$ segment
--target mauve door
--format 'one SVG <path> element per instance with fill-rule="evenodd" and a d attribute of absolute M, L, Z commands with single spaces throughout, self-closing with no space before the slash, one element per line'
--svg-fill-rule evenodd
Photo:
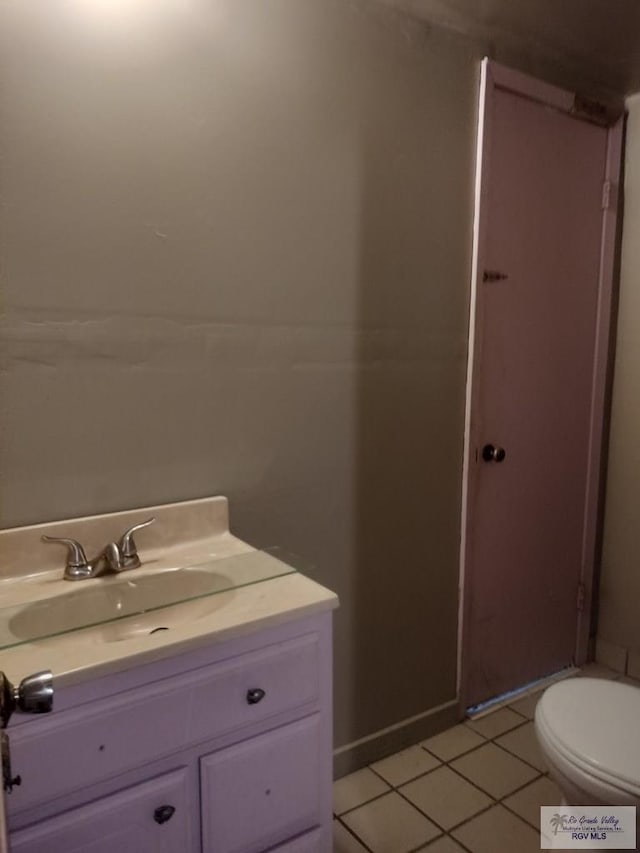
<path fill-rule="evenodd" d="M 602 198 L 608 131 L 499 88 L 494 95 L 490 126 L 490 161 L 481 214 L 486 226 L 486 268 L 509 276 L 478 283 L 477 332 L 480 358 L 471 430 L 472 449 L 478 452 L 471 464 L 467 564 L 467 616 L 464 645 L 467 704 L 475 704 L 570 665 L 575 651 L 577 622 L 576 596 L 581 572 L 594 364 L 602 222 Z M 506 451 L 502 462 L 498 451 L 485 462 L 481 454 L 485 444 Z"/>

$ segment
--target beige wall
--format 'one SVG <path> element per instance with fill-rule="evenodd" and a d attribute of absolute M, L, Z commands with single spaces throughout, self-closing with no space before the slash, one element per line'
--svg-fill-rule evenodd
<path fill-rule="evenodd" d="M 3 309 L 0 444 L 1 526 L 13 525 L 213 494 L 229 495 L 234 532 L 258 545 L 280 545 L 302 556 L 314 576 L 339 592 L 342 605 L 336 617 L 336 743 L 345 744 L 454 698 L 460 494 L 475 122 L 479 44 L 414 22 L 369 0 L 7 0 L 0 4 L 0 255 Z"/>
<path fill-rule="evenodd" d="M 4 326 L 0 450 L 3 526 L 219 493 L 229 496 L 234 530 L 253 543 L 287 547 L 313 566 L 311 574 L 339 592 L 343 604 L 336 618 L 336 742 L 353 740 L 454 698 L 459 514 L 477 56 L 464 41 L 433 33 L 373 4 L 272 0 L 187 4 L 180 0 L 19 0 L 3 4 L 0 115 Z M 106 18 L 110 6 L 124 16 Z"/>
<path fill-rule="evenodd" d="M 634 651 L 640 656 L 640 299 L 640 243 L 638 236 L 640 225 L 640 97 L 629 98 L 625 164 L 624 217 L 621 264 L 621 275 L 608 470 L 598 633 L 599 640 Z"/>

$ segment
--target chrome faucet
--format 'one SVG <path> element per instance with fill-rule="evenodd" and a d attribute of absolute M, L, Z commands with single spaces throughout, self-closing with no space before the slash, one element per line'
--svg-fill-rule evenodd
<path fill-rule="evenodd" d="M 110 572 L 120 572 L 140 567 L 141 563 L 133 537 L 133 533 L 154 523 L 156 518 L 152 517 L 146 521 L 134 525 L 125 532 L 117 543 L 111 542 L 92 560 L 88 560 L 83 547 L 77 540 L 63 537 L 50 537 L 43 534 L 42 541 L 49 543 L 59 543 L 65 545 L 68 549 L 68 555 L 63 579 L 70 580 L 81 580 L 95 578 Z"/>

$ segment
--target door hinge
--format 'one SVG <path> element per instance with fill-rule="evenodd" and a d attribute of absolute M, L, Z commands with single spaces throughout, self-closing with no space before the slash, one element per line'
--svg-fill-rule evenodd
<path fill-rule="evenodd" d="M 602 209 L 605 210 L 611 209 L 617 205 L 617 191 L 618 187 L 617 184 L 608 180 L 603 183 L 602 192 Z"/>
<path fill-rule="evenodd" d="M 576 603 L 576 607 L 578 612 L 583 612 L 584 610 L 586 592 L 585 583 L 579 583 L 577 589 Z"/>
<path fill-rule="evenodd" d="M 593 99 L 575 93 L 573 105 L 570 110 L 570 114 L 596 124 L 603 127 L 609 127 L 615 121 L 619 114 L 619 110 L 616 106 L 597 101 Z"/>

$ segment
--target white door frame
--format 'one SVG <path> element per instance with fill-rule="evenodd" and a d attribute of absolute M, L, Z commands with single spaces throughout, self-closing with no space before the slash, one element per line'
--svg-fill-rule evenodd
<path fill-rule="evenodd" d="M 471 582 L 466 569 L 472 522 L 470 507 L 476 472 L 475 449 L 471 442 L 471 427 L 478 404 L 477 384 L 473 381 L 480 368 L 480 356 L 476 333 L 482 320 L 477 295 L 485 265 L 486 243 L 486 218 L 482 214 L 486 206 L 491 146 L 491 116 L 496 90 L 507 90 L 571 115 L 575 111 L 576 95 L 503 66 L 485 58 L 481 65 L 476 162 L 473 239 L 463 469 L 460 566 L 457 690 L 464 707 L 466 703 L 465 646 L 469 613 L 466 583 Z M 618 209 L 617 201 L 621 164 L 624 118 L 619 111 L 608 128 L 605 180 L 609 187 L 603 189 L 603 211 L 596 332 L 587 482 L 582 545 L 581 580 L 583 595 L 582 608 L 578 614 L 575 655 L 575 664 L 583 664 L 587 659 L 594 585 L 597 523 L 599 518 L 604 411 L 608 377 Z"/>

